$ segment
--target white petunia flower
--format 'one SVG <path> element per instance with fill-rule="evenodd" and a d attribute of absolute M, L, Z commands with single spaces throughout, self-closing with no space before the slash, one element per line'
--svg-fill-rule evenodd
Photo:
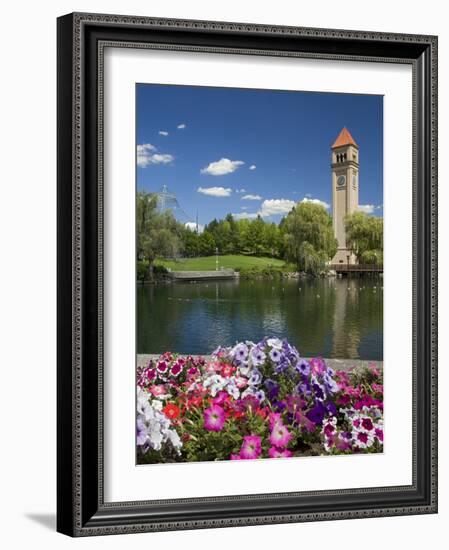
<path fill-rule="evenodd" d="M 280 349 L 281 351 L 282 347 L 282 340 L 281 340 L 278 338 L 269 338 L 267 341 L 268 346 L 272 347 L 273 348 Z"/>

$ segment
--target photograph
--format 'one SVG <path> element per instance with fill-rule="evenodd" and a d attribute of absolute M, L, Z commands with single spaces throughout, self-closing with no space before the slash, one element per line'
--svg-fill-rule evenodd
<path fill-rule="evenodd" d="M 383 197 L 384 99 L 382 95 L 159 84 L 140 82 L 135 85 L 136 364 L 136 465 L 309 457 L 384 453 L 383 318 Z"/>

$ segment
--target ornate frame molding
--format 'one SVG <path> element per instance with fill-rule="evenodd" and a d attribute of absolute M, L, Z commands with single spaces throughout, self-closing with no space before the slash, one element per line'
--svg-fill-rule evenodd
<path fill-rule="evenodd" d="M 83 536 L 151 531 L 204 528 L 429 513 L 437 512 L 437 38 L 433 36 L 276 26 L 77 13 L 58 18 L 58 425 L 58 531 L 75 536 Z M 282 56 L 411 64 L 413 68 L 413 239 L 413 349 L 413 482 L 411 486 L 230 497 L 113 503 L 103 503 L 103 452 L 103 139 L 103 52 L 107 46 L 122 48 L 146 48 L 230 54 Z M 204 506 L 213 503 L 222 505 L 221 517 L 209 517 Z M 259 503 L 282 509 L 297 508 L 292 512 L 261 513 Z M 173 507 L 170 517 L 152 511 L 159 506 Z M 86 425 L 86 415 L 95 413 L 95 429 Z M 85 312 L 95 299 L 95 315 Z M 86 244 L 87 232 L 96 243 Z M 89 119 L 94 109 L 96 120 Z M 418 311 L 425 318 L 418 321 Z"/>

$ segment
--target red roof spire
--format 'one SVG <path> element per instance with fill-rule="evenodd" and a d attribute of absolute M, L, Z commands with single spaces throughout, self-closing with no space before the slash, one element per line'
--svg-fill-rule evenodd
<path fill-rule="evenodd" d="M 341 131 L 339 135 L 332 146 L 332 148 L 335 148 L 343 146 L 352 145 L 358 147 L 355 141 L 345 126 Z"/>

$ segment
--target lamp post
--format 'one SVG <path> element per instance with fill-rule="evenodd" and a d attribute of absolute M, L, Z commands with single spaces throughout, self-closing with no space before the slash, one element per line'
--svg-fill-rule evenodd
<path fill-rule="evenodd" d="M 218 248 L 217 246 L 215 250 L 216 256 L 216 271 L 218 271 Z"/>

